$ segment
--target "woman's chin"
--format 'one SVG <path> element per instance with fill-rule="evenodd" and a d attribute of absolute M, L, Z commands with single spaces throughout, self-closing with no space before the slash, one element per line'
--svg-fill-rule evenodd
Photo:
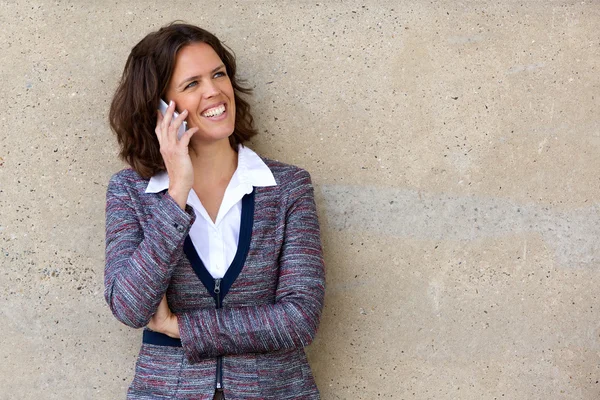
<path fill-rule="evenodd" d="M 225 131 L 221 132 L 211 132 L 210 134 L 205 132 L 201 133 L 202 132 L 196 132 L 192 137 L 190 141 L 192 143 L 203 144 L 201 145 L 213 144 L 221 142 L 229 142 L 229 138 L 233 133 L 233 131 Z"/>

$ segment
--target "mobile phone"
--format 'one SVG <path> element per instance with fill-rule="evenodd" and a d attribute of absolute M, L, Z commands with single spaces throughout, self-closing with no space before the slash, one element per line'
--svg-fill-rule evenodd
<path fill-rule="evenodd" d="M 159 109 L 163 116 L 164 116 L 167 110 L 168 106 L 168 105 L 163 99 L 159 99 Z M 183 121 L 179 128 L 178 133 L 178 139 L 180 139 L 187 130 L 187 122 Z M 179 115 L 180 114 L 175 111 L 174 110 L 172 121 L 171 119 L 171 124 L 173 124 L 173 122 Z"/>

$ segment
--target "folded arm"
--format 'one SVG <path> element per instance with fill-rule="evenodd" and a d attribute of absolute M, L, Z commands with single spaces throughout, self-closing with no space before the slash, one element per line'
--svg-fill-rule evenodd
<path fill-rule="evenodd" d="M 149 210 L 141 210 L 145 213 L 150 213 L 147 226 L 143 229 L 124 178 L 115 175 L 109 183 L 107 192 L 106 215 L 106 255 L 105 278 L 105 298 L 116 318 L 128 326 L 139 328 L 147 325 L 158 306 L 168 286 L 175 266 L 182 255 L 183 243 L 194 219 L 194 214 L 190 209 L 182 210 L 168 193 L 163 194 L 158 204 Z"/>
<path fill-rule="evenodd" d="M 177 314 L 179 332 L 184 349 L 190 361 L 196 362 L 206 357 L 212 357 L 217 355 L 262 352 L 301 347 L 310 344 L 315 335 L 320 318 L 324 299 L 325 280 L 318 221 L 310 177 L 307 172 L 300 170 L 296 187 L 289 196 L 283 245 L 279 259 L 279 275 L 274 304 L 255 306 L 196 310 Z"/>

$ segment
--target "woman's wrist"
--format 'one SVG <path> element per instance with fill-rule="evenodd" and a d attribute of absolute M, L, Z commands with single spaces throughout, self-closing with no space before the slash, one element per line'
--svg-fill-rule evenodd
<path fill-rule="evenodd" d="M 191 189 L 183 189 L 175 187 L 169 187 L 168 192 L 170 196 L 174 199 L 181 209 L 185 210 L 187 202 L 188 194 Z"/>

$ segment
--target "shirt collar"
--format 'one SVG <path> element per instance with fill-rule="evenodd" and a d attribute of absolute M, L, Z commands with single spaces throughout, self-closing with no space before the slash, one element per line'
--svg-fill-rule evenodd
<path fill-rule="evenodd" d="M 240 145 L 238 147 L 238 166 L 231 179 L 229 187 L 234 188 L 241 185 L 248 185 L 254 187 L 259 187 L 276 186 L 277 184 L 271 171 L 261 158 L 253 151 L 247 147 Z M 150 178 L 149 182 L 145 191 L 147 193 L 157 193 L 168 189 L 169 185 L 169 179 L 167 171 L 161 171 Z"/>

